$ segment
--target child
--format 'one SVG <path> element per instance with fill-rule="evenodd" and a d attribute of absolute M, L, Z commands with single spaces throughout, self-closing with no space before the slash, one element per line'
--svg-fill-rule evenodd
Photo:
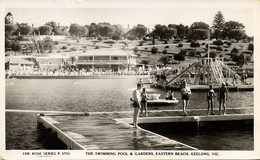
<path fill-rule="evenodd" d="M 209 85 L 209 91 L 207 93 L 208 107 L 208 109 L 207 114 L 210 115 L 209 109 L 210 110 L 211 108 L 211 115 L 214 115 L 214 110 L 213 109 L 215 93 L 213 89 L 213 85 Z"/>

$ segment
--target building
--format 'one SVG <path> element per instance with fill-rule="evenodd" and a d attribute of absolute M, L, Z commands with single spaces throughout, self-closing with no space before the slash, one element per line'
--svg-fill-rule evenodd
<path fill-rule="evenodd" d="M 17 71 L 32 71 L 35 64 L 35 63 L 21 58 L 11 57 L 6 57 L 5 60 L 5 68 L 6 70 Z"/>
<path fill-rule="evenodd" d="M 116 71 L 131 70 L 131 68 L 135 66 L 137 62 L 136 61 L 137 56 L 132 53 L 130 52 L 132 51 L 128 51 L 117 49 L 93 49 L 95 50 L 90 50 L 83 54 L 78 55 L 75 65 L 80 69 L 83 68 L 88 70 L 93 69 L 100 69 L 104 71 L 109 70 Z"/>

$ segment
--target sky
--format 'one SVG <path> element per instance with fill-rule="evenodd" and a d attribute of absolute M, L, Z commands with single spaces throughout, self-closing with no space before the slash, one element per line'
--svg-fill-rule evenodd
<path fill-rule="evenodd" d="M 254 28 L 253 19 L 254 11 L 250 8 L 35 8 L 31 8 L 5 8 L 5 14 L 11 12 L 14 18 L 14 22 L 33 24 L 37 27 L 43 25 L 47 22 L 54 21 L 62 25 L 68 26 L 72 23 L 76 23 L 82 25 L 88 25 L 93 22 L 96 23 L 103 22 L 107 22 L 111 24 L 121 24 L 125 29 L 129 24 L 130 28 L 138 24 L 142 24 L 151 29 L 157 24 L 167 25 L 170 24 L 182 24 L 190 26 L 193 22 L 197 22 L 201 21 L 206 23 L 211 26 L 214 19 L 215 14 L 220 10 L 223 14 L 225 21 L 231 21 L 229 20 L 237 21 L 244 24 L 246 32 L 249 36 L 255 35 L 253 33 Z"/>

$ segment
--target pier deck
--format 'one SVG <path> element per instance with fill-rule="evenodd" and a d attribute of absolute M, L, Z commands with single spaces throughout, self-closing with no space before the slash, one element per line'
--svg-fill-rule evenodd
<path fill-rule="evenodd" d="M 42 124 L 45 128 L 49 128 L 57 134 L 57 138 L 67 145 L 67 147 L 71 149 L 84 150 L 197 150 L 190 144 L 184 144 L 157 134 L 142 128 L 138 129 L 134 129 L 130 124 L 132 124 L 132 112 L 128 111 L 123 112 L 115 112 L 99 113 L 95 112 L 87 114 L 78 112 L 74 114 L 72 113 L 64 114 L 66 113 L 60 114 L 56 113 L 52 114 L 48 113 L 44 115 L 42 114 L 38 115 L 38 124 Z M 153 124 L 151 125 L 164 126 L 167 128 L 171 127 L 175 128 L 178 125 L 185 126 L 190 126 L 196 130 L 201 128 L 208 129 L 209 126 L 219 125 L 223 128 L 224 123 L 224 129 L 226 124 L 231 123 L 231 125 L 247 127 L 248 126 L 252 127 L 254 118 L 253 113 L 253 108 L 234 108 L 232 109 L 227 109 L 227 115 L 219 115 L 205 116 L 206 110 L 196 109 L 188 110 L 190 116 L 179 116 L 182 114 L 181 110 L 166 110 L 160 111 L 153 110 L 149 111 L 149 117 L 140 117 L 139 122 L 140 126 Z"/>
<path fill-rule="evenodd" d="M 38 115 L 38 123 L 41 123 L 44 127 L 52 129 L 53 131 L 57 133 L 57 137 L 71 149 L 99 150 L 160 150 L 194 150 L 197 149 L 182 143 L 167 138 L 146 130 L 142 129 L 135 129 L 129 125 L 125 123 L 121 123 L 107 117 L 103 115 L 91 115 L 87 116 L 83 115 L 46 115 L 42 116 Z"/>

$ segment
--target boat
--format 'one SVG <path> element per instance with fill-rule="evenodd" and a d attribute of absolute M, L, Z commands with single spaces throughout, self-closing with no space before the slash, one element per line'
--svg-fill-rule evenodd
<path fill-rule="evenodd" d="M 179 101 L 177 99 L 169 100 L 163 99 L 153 100 L 149 100 L 148 98 L 147 103 L 149 105 L 166 105 L 177 104 Z"/>
<path fill-rule="evenodd" d="M 174 97 L 170 100 L 171 99 L 162 99 L 158 98 L 160 97 L 160 94 L 148 94 L 148 98 L 147 103 L 149 105 L 166 105 L 177 104 L 179 101 L 175 98 Z"/>

